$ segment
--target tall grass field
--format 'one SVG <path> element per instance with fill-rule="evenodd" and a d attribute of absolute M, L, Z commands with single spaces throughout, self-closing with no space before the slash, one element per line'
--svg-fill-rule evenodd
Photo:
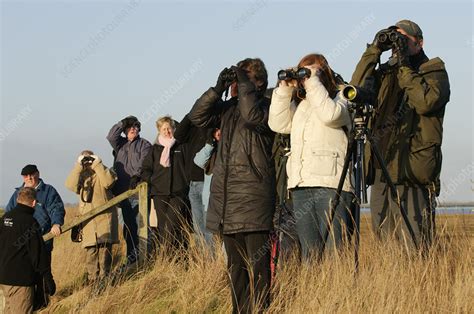
<path fill-rule="evenodd" d="M 369 228 L 370 215 L 362 215 L 359 271 L 355 273 L 353 248 L 349 246 L 342 249 L 341 253 L 329 255 L 321 262 L 302 264 L 291 258 L 281 261 L 272 288 L 272 302 L 266 312 L 271 313 L 474 313 L 474 276 L 473 269 L 474 215 L 437 215 L 438 239 L 428 256 L 421 256 L 406 248 L 403 243 L 377 241 Z M 48 308 L 42 313 L 230 313 L 232 309 L 225 254 L 219 246 L 216 250 L 205 249 L 194 240 L 187 256 L 172 258 L 158 254 L 156 260 L 140 268 L 119 274 L 114 273 L 115 280 L 107 282 L 99 287 L 85 284 L 83 280 L 85 272 L 85 253 L 79 244 L 71 242 L 68 232 L 55 240 L 52 265 L 54 277 L 57 283 L 57 292 Z M 114 249 L 114 265 L 121 264 L 124 252 L 123 242 Z M 72 209 L 68 209 L 67 219 L 71 218 Z"/>

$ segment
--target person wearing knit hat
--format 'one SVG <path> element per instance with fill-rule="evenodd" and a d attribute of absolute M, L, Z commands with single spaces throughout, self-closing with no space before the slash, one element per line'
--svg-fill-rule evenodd
<path fill-rule="evenodd" d="M 381 165 L 375 160 L 367 148 L 366 164 L 371 165 L 369 173 L 375 174 L 366 181 L 372 185 L 370 201 L 373 227 L 376 234 L 384 240 L 394 235 L 397 239 L 411 243 L 415 247 L 425 250 L 429 248 L 435 233 L 435 196 L 440 194 L 440 176 L 442 156 L 441 150 L 443 123 L 445 109 L 450 97 L 450 87 L 448 75 L 443 61 L 438 57 L 430 59 L 425 55 L 423 33 L 418 23 L 404 19 L 389 27 L 378 32 L 372 44 L 368 45 L 352 76 L 351 85 L 364 86 L 368 79 L 374 82 L 376 97 L 371 127 L 372 145 L 379 148 L 391 179 L 394 183 L 398 194 L 397 199 L 393 199 L 388 191 L 387 179 L 382 176 Z M 387 62 L 380 64 L 380 57 L 383 52 L 391 50 L 392 55 Z M 409 224 L 403 223 L 399 201 L 407 213 Z M 409 225 L 414 231 L 414 241 L 405 239 L 409 234 Z M 389 34 L 394 35 L 387 40 Z"/>

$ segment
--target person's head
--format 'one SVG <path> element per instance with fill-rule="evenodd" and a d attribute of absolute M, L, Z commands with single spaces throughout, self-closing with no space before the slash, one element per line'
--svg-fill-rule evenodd
<path fill-rule="evenodd" d="M 94 155 L 93 151 L 89 150 L 85 150 L 83 151 L 79 154 L 85 157 L 84 159 L 83 157 L 81 163 L 83 167 L 86 167 L 91 166 L 94 160 L 94 158 L 90 158 L 91 157 L 90 156 Z M 88 158 L 86 157 L 90 157 Z"/>
<path fill-rule="evenodd" d="M 407 39 L 408 55 L 415 55 L 419 53 L 423 47 L 423 34 L 421 29 L 416 23 L 409 20 L 401 20 L 395 24 L 398 32 L 404 35 Z"/>
<path fill-rule="evenodd" d="M 160 135 L 166 138 L 172 138 L 174 137 L 175 125 L 175 121 L 169 116 L 165 116 L 160 118 L 156 121 L 156 125 L 159 135 Z"/>
<path fill-rule="evenodd" d="M 135 121 L 126 127 L 124 133 L 126 134 L 127 138 L 128 141 L 132 141 L 138 136 L 141 129 L 141 123 L 140 123 L 137 118 L 136 121 Z"/>
<path fill-rule="evenodd" d="M 84 156 L 90 156 L 94 155 L 93 151 L 89 150 L 83 150 L 80 154 Z"/>
<path fill-rule="evenodd" d="M 24 187 L 19 190 L 17 198 L 17 202 L 18 204 L 22 204 L 30 207 L 34 207 L 36 204 L 36 196 L 37 194 L 35 189 L 31 187 Z"/>
<path fill-rule="evenodd" d="M 36 165 L 31 164 L 24 166 L 21 172 L 22 178 L 23 176 L 24 187 L 29 187 L 34 188 L 39 184 L 40 176 L 39 171 Z"/>
<path fill-rule="evenodd" d="M 265 92 L 268 84 L 268 76 L 267 71 L 264 64 L 262 60 L 258 58 L 247 58 L 242 60 L 237 63 L 237 67 L 238 67 L 244 70 L 252 83 L 254 83 L 256 87 L 258 92 L 263 96 Z M 236 97 L 237 93 L 236 83 L 232 87 L 231 95 Z"/>
<path fill-rule="evenodd" d="M 318 75 L 321 82 L 324 86 L 328 92 L 331 98 L 334 98 L 338 91 L 336 80 L 334 73 L 328 64 L 327 59 L 321 54 L 316 54 L 312 53 L 314 54 L 309 54 L 302 58 L 298 64 L 297 68 L 311 66 L 315 66 L 318 70 Z"/>

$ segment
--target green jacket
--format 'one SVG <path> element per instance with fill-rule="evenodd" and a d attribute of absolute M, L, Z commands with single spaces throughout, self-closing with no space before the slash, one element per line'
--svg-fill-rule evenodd
<path fill-rule="evenodd" d="M 380 59 L 381 51 L 376 47 L 372 45 L 367 48 L 358 64 L 351 80 L 352 85 L 363 86 L 367 77 L 374 76 L 374 87 L 377 94 L 371 123 L 373 142 L 378 144 L 391 178 L 395 184 L 422 185 L 434 187 L 439 195 L 439 177 L 442 159 L 441 148 L 445 107 L 449 100 L 450 94 L 450 88 L 448 76 L 443 62 L 440 58 L 428 59 L 422 51 L 421 57 L 413 67 L 404 66 L 384 69 L 376 68 Z M 368 148 L 368 159 L 373 166 L 372 157 Z"/>

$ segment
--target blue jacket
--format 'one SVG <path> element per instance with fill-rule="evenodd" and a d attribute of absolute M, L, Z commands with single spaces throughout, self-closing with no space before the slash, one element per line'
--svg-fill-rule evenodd
<path fill-rule="evenodd" d="M 36 189 L 37 193 L 37 202 L 33 216 L 40 225 L 40 231 L 43 235 L 49 232 L 53 224 L 63 225 L 64 221 L 65 211 L 63 202 L 60 196 L 54 187 L 48 184 L 44 183 L 42 179 L 40 179 L 40 183 Z M 7 213 L 17 206 L 17 198 L 19 190 L 23 185 L 16 189 L 9 201 L 5 209 Z M 52 241 L 48 241 L 46 244 L 49 249 L 52 249 Z"/>
<path fill-rule="evenodd" d="M 143 161 L 148 154 L 152 146 L 148 141 L 138 136 L 131 142 L 121 135 L 123 131 L 122 121 L 120 121 L 112 127 L 107 136 L 107 139 L 115 152 L 114 169 L 117 175 L 118 179 L 112 188 L 115 195 L 125 192 L 129 189 L 130 181 L 131 177 L 140 175 Z"/>
<path fill-rule="evenodd" d="M 208 143 L 206 143 L 199 152 L 197 152 L 193 160 L 196 165 L 201 168 L 205 170 L 206 166 L 206 164 L 214 151 L 215 147 L 212 145 Z"/>

